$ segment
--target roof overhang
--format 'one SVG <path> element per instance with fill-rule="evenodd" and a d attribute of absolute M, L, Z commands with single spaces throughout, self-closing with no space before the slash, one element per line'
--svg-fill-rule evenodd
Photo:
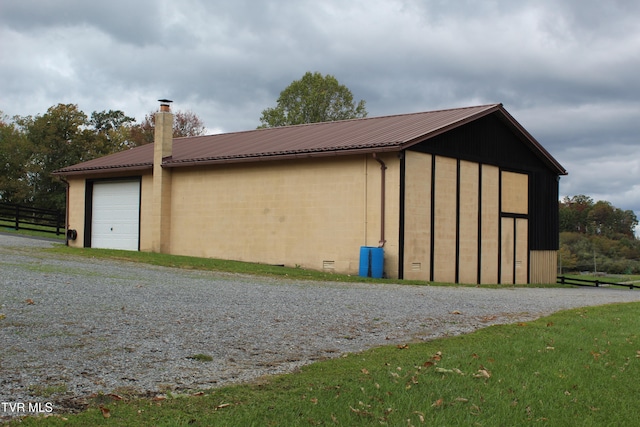
<path fill-rule="evenodd" d="M 128 165 L 109 167 L 99 167 L 87 168 L 69 169 L 54 171 L 52 175 L 61 177 L 85 175 L 104 175 L 125 172 L 137 172 L 151 170 L 153 169 L 153 165 L 145 162 L 144 164 Z"/>

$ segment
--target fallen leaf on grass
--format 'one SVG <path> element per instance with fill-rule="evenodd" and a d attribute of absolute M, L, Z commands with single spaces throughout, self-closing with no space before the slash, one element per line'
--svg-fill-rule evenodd
<path fill-rule="evenodd" d="M 110 416 L 110 410 L 107 408 L 101 405 L 100 404 L 99 408 L 101 411 L 104 418 L 109 418 Z"/>
<path fill-rule="evenodd" d="M 369 375 L 369 371 L 365 368 L 362 368 L 361 371 L 363 374 L 368 375 Z"/>
<path fill-rule="evenodd" d="M 220 409 L 225 408 L 231 405 L 230 403 L 224 403 L 222 404 L 218 405 L 213 409 L 217 410 Z"/>
<path fill-rule="evenodd" d="M 463 314 L 458 310 L 455 310 L 450 313 L 452 314 L 459 315 Z"/>
<path fill-rule="evenodd" d="M 490 372 L 484 369 L 480 369 L 479 371 L 478 369 L 478 373 L 474 374 L 474 378 L 490 378 L 491 376 Z"/>
<path fill-rule="evenodd" d="M 401 344 L 397 345 L 397 348 L 400 349 L 408 349 L 409 347 L 409 345 L 407 344 Z"/>
<path fill-rule="evenodd" d="M 433 366 L 434 364 L 442 359 L 442 353 L 439 351 L 438 351 L 431 357 L 430 361 L 425 362 L 425 363 L 422 365 L 426 367 Z"/>
<path fill-rule="evenodd" d="M 443 368 L 439 367 L 436 367 L 435 370 L 436 372 L 441 373 L 455 373 L 460 375 L 464 375 L 464 373 L 460 370 L 456 368 L 450 369 Z"/>
<path fill-rule="evenodd" d="M 111 393 L 113 394 L 109 394 L 108 396 L 115 400 L 116 400 L 120 401 L 124 399 L 120 396 L 116 394 Z"/>
<path fill-rule="evenodd" d="M 35 304 L 34 300 L 29 298 L 30 299 L 27 299 L 25 300 L 26 304 L 30 305 L 34 305 Z"/>
<path fill-rule="evenodd" d="M 443 405 L 444 401 L 441 397 L 440 399 L 437 400 L 430 406 L 435 407 L 439 407 Z"/>

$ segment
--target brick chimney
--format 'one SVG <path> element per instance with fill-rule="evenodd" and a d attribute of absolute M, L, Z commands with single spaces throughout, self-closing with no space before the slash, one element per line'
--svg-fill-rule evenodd
<path fill-rule="evenodd" d="M 163 168 L 162 163 L 165 158 L 171 157 L 172 153 L 173 131 L 173 115 L 170 109 L 170 104 L 172 101 L 165 99 L 160 99 L 160 109 L 155 115 L 154 144 L 153 185 L 153 195 L 152 218 L 153 229 L 152 234 L 152 252 L 169 253 L 170 249 L 171 214 L 171 169 Z"/>

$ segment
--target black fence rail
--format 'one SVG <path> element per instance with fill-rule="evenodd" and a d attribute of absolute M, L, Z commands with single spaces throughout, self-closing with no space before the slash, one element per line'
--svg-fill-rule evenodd
<path fill-rule="evenodd" d="M 65 233 L 65 218 L 64 213 L 60 211 L 35 208 L 19 205 L 7 203 L 0 203 L 0 227 L 9 227 L 18 230 L 22 229 L 25 230 L 45 232 L 60 235 Z"/>
<path fill-rule="evenodd" d="M 619 286 L 628 287 L 629 289 L 640 288 L 640 283 L 636 282 L 611 282 L 600 280 L 581 279 L 562 276 L 557 276 L 557 284 L 580 286 L 585 286 L 598 287 L 603 285 L 606 286 Z"/>

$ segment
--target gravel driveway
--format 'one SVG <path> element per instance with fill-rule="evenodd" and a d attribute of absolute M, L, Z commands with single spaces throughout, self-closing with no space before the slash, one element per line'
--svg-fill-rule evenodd
<path fill-rule="evenodd" d="M 85 397 L 98 392 L 137 392 L 145 394 L 198 389 L 251 380 L 263 375 L 291 371 L 304 364 L 376 346 L 459 334 L 492 324 L 530 320 L 565 308 L 640 300 L 640 292 L 622 288 L 500 289 L 304 282 L 149 266 L 140 264 L 54 255 L 40 251 L 52 242 L 0 234 L 0 402 L 53 402 L 55 412 L 82 407 Z M 206 363 L 190 357 L 201 353 L 214 359 Z M 12 415 L 0 407 L 0 418 Z"/>

